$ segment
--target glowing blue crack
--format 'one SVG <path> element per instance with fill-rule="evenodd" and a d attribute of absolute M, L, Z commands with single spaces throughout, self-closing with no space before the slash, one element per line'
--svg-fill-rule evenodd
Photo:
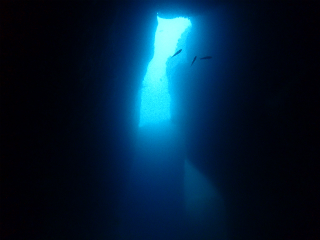
<path fill-rule="evenodd" d="M 150 62 L 145 76 L 143 81 L 141 93 L 140 120 L 139 127 L 149 123 L 155 123 L 171 119 L 170 112 L 170 105 L 171 99 L 168 90 L 168 80 L 166 74 L 166 63 L 169 57 L 171 57 L 177 50 L 177 43 L 182 34 L 191 24 L 190 20 L 186 18 L 164 19 L 157 17 L 158 22 L 158 26 L 155 34 L 154 55 L 153 59 Z M 181 56 L 180 54 L 174 57 L 177 61 Z"/>

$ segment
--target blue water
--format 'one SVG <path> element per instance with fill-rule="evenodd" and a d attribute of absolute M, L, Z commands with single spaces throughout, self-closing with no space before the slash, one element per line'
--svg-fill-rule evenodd
<path fill-rule="evenodd" d="M 211 182 L 187 159 L 186 150 L 182 129 L 173 123 L 171 116 L 172 106 L 171 96 L 174 92 L 169 92 L 168 81 L 173 79 L 173 72 L 178 65 L 189 65 L 186 41 L 188 34 L 193 29 L 190 19 L 185 18 L 163 19 L 158 16 L 158 25 L 155 35 L 154 56 L 150 62 L 144 79 L 142 83 L 141 96 L 140 120 L 134 160 L 131 168 L 129 181 L 123 195 L 123 200 L 121 210 L 121 217 L 122 221 L 119 227 L 119 235 L 124 239 L 226 239 L 225 212 L 223 199 Z M 172 57 L 179 49 L 183 49 L 180 53 Z"/>

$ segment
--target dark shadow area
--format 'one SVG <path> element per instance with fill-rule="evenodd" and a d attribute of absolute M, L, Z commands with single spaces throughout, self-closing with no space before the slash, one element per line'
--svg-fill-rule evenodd
<path fill-rule="evenodd" d="M 123 239 L 182 239 L 182 231 L 184 224 L 184 188 L 183 184 L 184 176 L 184 156 L 185 158 L 183 143 L 179 132 L 176 127 L 169 122 L 163 122 L 156 124 L 152 124 L 140 128 L 138 134 L 135 155 L 130 174 L 130 178 L 124 192 L 120 211 L 123 222 L 120 228 Z"/>

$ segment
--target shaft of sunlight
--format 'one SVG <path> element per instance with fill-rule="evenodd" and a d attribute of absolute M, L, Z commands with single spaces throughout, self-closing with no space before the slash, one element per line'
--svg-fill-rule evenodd
<path fill-rule="evenodd" d="M 140 120 L 139 127 L 149 123 L 155 123 L 171 119 L 170 118 L 170 105 L 171 99 L 168 90 L 168 79 L 166 73 L 167 61 L 177 50 L 178 52 L 177 45 L 178 41 L 184 31 L 191 26 L 190 20 L 186 18 L 162 19 L 164 18 L 157 17 L 158 25 L 155 35 L 154 51 L 154 55 L 148 66 L 147 72 L 144 78 L 142 86 L 141 95 Z M 175 58 L 179 58 L 178 54 Z"/>

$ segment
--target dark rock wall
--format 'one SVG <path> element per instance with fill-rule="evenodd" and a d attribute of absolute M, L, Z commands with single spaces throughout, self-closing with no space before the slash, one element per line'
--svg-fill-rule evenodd
<path fill-rule="evenodd" d="M 283 239 L 301 239 L 307 237 L 313 240 L 319 233 L 316 226 L 319 220 L 319 209 L 315 206 L 319 198 L 315 192 L 317 176 L 315 166 L 319 153 L 319 72 L 318 68 L 319 58 L 317 9 L 310 1 L 304 4 L 272 3 L 251 4 L 247 3 L 219 4 L 210 11 L 191 17 L 193 26 L 187 41 L 188 64 L 179 64 L 171 78 L 174 105 L 173 120 L 185 128 L 188 156 L 201 171 L 211 178 L 225 200 L 229 221 L 229 233 L 231 239 L 270 239 L 276 237 Z M 211 60 L 198 60 L 207 55 L 213 56 Z M 191 62 L 196 54 L 198 58 L 191 68 Z"/>
<path fill-rule="evenodd" d="M 1 120 L 2 159 L 1 170 L 1 228 L 3 239 L 42 239 L 46 238 L 89 239 L 113 238 L 114 226 L 118 224 L 116 209 L 119 198 L 119 190 L 124 182 L 130 165 L 134 132 L 137 127 L 136 102 L 137 91 L 153 53 L 153 41 L 156 24 L 155 11 L 142 5 L 111 4 L 110 2 L 88 2 L 32 1 L 18 2 L 2 2 L 1 22 Z"/>

